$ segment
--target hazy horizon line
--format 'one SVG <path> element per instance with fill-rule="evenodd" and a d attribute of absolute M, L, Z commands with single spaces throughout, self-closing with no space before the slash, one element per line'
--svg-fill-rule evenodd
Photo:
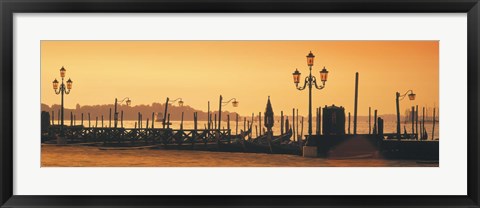
<path fill-rule="evenodd" d="M 171 103 L 171 107 L 176 108 L 190 108 L 196 111 L 204 113 L 207 113 L 207 111 L 201 110 L 188 105 L 180 106 L 172 105 Z M 165 103 L 161 103 L 153 102 L 154 103 L 150 104 L 138 104 L 133 106 L 129 106 L 130 108 L 146 106 L 144 107 L 152 107 L 154 106 L 151 104 L 155 104 L 165 105 Z M 87 106 L 91 107 L 100 106 L 114 106 L 114 104 L 103 104 L 85 105 L 77 104 L 81 106 L 79 107 Z M 377 117 L 385 116 L 396 116 L 396 114 L 392 113 L 385 113 L 383 114 L 377 114 Z M 60 104 L 54 104 L 50 105 L 43 103 L 41 103 L 41 105 L 45 105 L 51 108 L 55 105 L 60 107 Z M 312 118 L 316 118 L 316 108 L 312 109 Z M 245 117 L 247 118 L 251 117 L 251 114 L 247 115 L 243 115 L 239 113 L 236 113 L 240 116 L 238 117 Z M 213 113 L 218 112 L 218 109 L 211 108 L 210 112 Z M 222 110 L 222 112 L 235 113 L 237 112 L 234 111 L 226 110 Z M 368 117 L 369 115 L 360 114 L 356 116 L 359 117 Z M 300 117 L 303 117 L 308 118 L 308 114 L 300 114 Z M 65 107 L 66 110 L 71 110 L 73 111 L 77 109 L 75 108 L 71 108 Z M 285 113 L 285 110 L 283 116 L 292 116 L 292 114 Z M 373 107 L 371 112 L 372 112 L 371 116 L 373 119 L 374 115 L 374 111 Z M 400 113 L 402 121 L 405 116 L 405 114 Z M 258 116 L 258 112 L 253 112 L 255 117 L 257 117 Z M 163 109 L 160 109 L 160 111 L 154 111 L 157 112 L 163 113 Z M 348 111 L 345 111 L 345 116 L 348 117 Z M 351 112 L 350 111 L 352 119 L 354 117 L 353 112 Z M 280 113 L 277 114 L 279 115 L 275 114 L 275 117 L 280 117 Z M 439 115 L 437 112 L 436 116 L 438 119 Z M 405 108 L 405 110 L 409 110 L 411 108 Z M 437 111 L 438 113 L 438 106 L 436 106 Z M 419 112 L 421 112 L 420 108 L 419 107 Z M 263 109 L 262 112 L 262 117 L 263 115 Z M 343 107 L 341 106 L 336 106 L 339 107 Z M 124 106 L 126 105 L 121 105 Z M 323 106 L 322 109 L 324 108 Z M 292 111 L 287 111 L 290 112 Z"/>

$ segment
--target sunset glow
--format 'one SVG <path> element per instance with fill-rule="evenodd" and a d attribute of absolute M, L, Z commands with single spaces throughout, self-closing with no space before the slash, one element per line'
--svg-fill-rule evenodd
<path fill-rule="evenodd" d="M 61 98 L 53 92 L 52 81 L 61 79 L 59 70 L 64 66 L 66 70 L 65 81 L 71 79 L 73 83 L 71 92 L 65 99 L 65 108 L 75 108 L 76 104 L 85 105 L 112 104 L 115 98 L 130 97 L 133 106 L 142 104 L 163 103 L 166 97 L 174 98 L 181 97 L 185 105 L 201 110 L 206 111 L 208 101 L 217 104 L 220 94 L 227 100 L 234 98 L 240 102 L 236 109 L 231 105 L 226 106 L 224 110 L 237 112 L 247 116 L 264 110 L 269 95 L 275 112 L 284 111 L 290 113 L 293 108 L 299 108 L 300 115 L 307 115 L 308 103 L 308 90 L 298 91 L 295 86 L 292 74 L 297 68 L 301 75 L 299 81 L 301 86 L 308 74 L 307 55 L 311 50 L 315 56 L 312 74 L 317 77 L 317 83 L 321 84 L 320 72 L 324 67 L 329 71 L 325 89 L 313 91 L 313 107 L 329 105 L 345 106 L 346 112 L 353 112 L 354 96 L 355 72 L 359 72 L 359 115 L 368 115 L 368 106 L 378 110 L 379 114 L 395 114 L 395 92 L 403 93 L 411 89 L 416 93 L 415 101 L 405 100 L 401 102 L 401 112 L 413 105 L 438 107 L 439 93 L 439 41 L 41 41 L 41 102 L 48 105 L 59 104 Z"/>

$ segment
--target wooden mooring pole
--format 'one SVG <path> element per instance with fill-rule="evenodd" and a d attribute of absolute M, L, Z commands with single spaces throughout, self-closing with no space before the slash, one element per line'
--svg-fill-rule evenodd
<path fill-rule="evenodd" d="M 378 135 L 380 135 L 383 139 L 384 129 L 384 122 L 382 118 L 380 117 L 378 117 L 377 126 L 378 124 Z"/>
<path fill-rule="evenodd" d="M 437 109 L 433 108 L 433 113 L 432 120 L 433 124 L 432 131 L 432 140 L 435 140 L 434 135 L 435 135 L 435 131 L 436 117 L 436 110 Z"/>
<path fill-rule="evenodd" d="M 414 133 L 415 131 L 415 121 L 414 123 L 415 119 L 415 108 L 416 107 L 412 106 L 411 111 L 411 119 L 412 135 L 416 134 Z"/>
<path fill-rule="evenodd" d="M 211 121 L 210 106 L 210 101 L 208 101 L 208 105 L 207 118 L 207 128 L 210 129 L 211 125 L 210 127 Z"/>
<path fill-rule="evenodd" d="M 101 128 L 104 128 L 104 117 L 102 114 L 101 121 Z"/>
<path fill-rule="evenodd" d="M 296 141 L 297 141 L 296 136 L 295 120 L 295 108 L 293 108 L 292 113 L 292 125 L 293 133 L 292 131 L 293 135 L 293 140 Z"/>
<path fill-rule="evenodd" d="M 252 135 L 252 133 L 253 129 L 249 127 L 252 127 L 250 125 L 250 121 L 247 121 L 247 125 L 252 131 L 248 134 L 249 138 L 249 140 Z"/>
<path fill-rule="evenodd" d="M 425 129 L 425 107 L 423 107 L 422 112 L 422 121 L 421 125 L 422 129 L 421 127 L 422 131 L 422 139 L 428 139 L 426 138 L 425 137 L 425 133 L 424 135 Z"/>
<path fill-rule="evenodd" d="M 369 107 L 369 113 L 368 122 L 369 130 L 368 134 L 372 134 L 371 127 L 371 107 Z"/>
<path fill-rule="evenodd" d="M 221 118 L 222 108 L 223 98 L 220 94 L 219 103 L 218 122 L 218 134 L 220 137 L 221 128 L 221 120 L 222 116 Z M 217 139 L 217 142 L 219 138 L 220 140 L 220 138 L 219 136 Z"/>
<path fill-rule="evenodd" d="M 229 142 L 231 142 L 230 140 L 231 136 L 230 138 L 231 134 L 230 121 L 230 114 L 227 114 L 227 124 L 228 138 Z"/>
<path fill-rule="evenodd" d="M 194 112 L 194 127 L 193 138 L 195 138 L 197 134 L 198 124 L 198 112 Z"/>
<path fill-rule="evenodd" d="M 253 136 L 253 132 L 254 118 L 254 113 L 252 113 L 252 117 L 250 122 L 249 127 L 250 128 L 252 132 L 250 133 L 250 137 Z"/>
<path fill-rule="evenodd" d="M 109 128 L 111 128 L 111 124 L 112 112 L 112 108 L 109 108 Z"/>
<path fill-rule="evenodd" d="M 124 127 L 123 122 L 124 112 L 122 109 L 121 114 L 121 128 L 123 128 Z"/>
<path fill-rule="evenodd" d="M 227 130 L 230 130 L 230 114 L 227 114 Z"/>
<path fill-rule="evenodd" d="M 212 129 L 213 127 L 213 123 L 212 119 L 213 119 L 211 112 L 209 115 L 208 128 L 208 129 Z"/>
<path fill-rule="evenodd" d="M 263 136 L 262 129 L 262 125 L 261 116 L 261 112 L 259 112 L 259 118 L 258 116 L 259 120 L 259 127 L 260 133 L 259 131 L 261 137 L 262 134 Z"/>
<path fill-rule="evenodd" d="M 91 125 L 91 120 L 90 113 L 88 113 L 88 126 L 90 129 Z"/>
<path fill-rule="evenodd" d="M 297 132 L 300 133 L 299 128 L 299 111 L 297 107 L 296 112 L 296 121 L 297 119 L 296 123 L 297 127 L 296 125 Z M 300 142 L 302 142 L 302 138 L 300 138 L 302 137 L 298 138 L 298 133 L 297 135 L 297 140 Z M 302 129 L 303 131 L 303 128 Z"/>
<path fill-rule="evenodd" d="M 180 129 L 183 130 L 183 126 L 184 116 L 184 112 L 182 112 L 181 117 Z"/>
<path fill-rule="evenodd" d="M 238 121 L 239 117 L 237 112 L 236 115 L 236 128 L 235 135 L 238 135 Z"/>
<path fill-rule="evenodd" d="M 141 123 L 140 121 L 141 117 L 140 119 L 141 115 L 140 117 L 140 112 L 137 113 L 137 118 L 138 128 L 141 128 Z"/>
<path fill-rule="evenodd" d="M 70 115 L 70 126 L 73 126 L 73 113 L 71 110 Z"/>
<path fill-rule="evenodd" d="M 166 99 L 164 111 L 162 125 L 163 129 L 164 127 L 165 129 L 167 116 L 168 108 L 169 98 L 167 97 Z"/>
<path fill-rule="evenodd" d="M 152 112 L 152 119 L 151 117 L 152 121 L 151 119 L 152 123 L 151 128 L 154 129 L 155 118 L 155 114 L 156 113 Z"/>
<path fill-rule="evenodd" d="M 315 124 L 316 129 L 315 131 L 317 136 L 318 134 L 319 136 L 319 121 L 318 123 L 319 115 L 319 108 L 316 108 L 316 114 L 315 118 L 317 119 L 315 119 L 316 123 L 315 121 L 316 125 Z"/>
<path fill-rule="evenodd" d="M 419 140 L 418 125 L 419 116 L 418 109 L 418 105 L 416 105 L 415 116 L 415 125 L 416 131 L 415 129 L 416 134 L 415 132 L 416 136 L 416 139 Z"/>
<path fill-rule="evenodd" d="M 55 117 L 54 111 L 52 111 L 52 117 L 51 121 L 52 125 L 55 125 L 55 121 L 54 117 Z"/>
<path fill-rule="evenodd" d="M 304 118 L 302 115 L 301 124 L 301 128 L 300 141 L 302 141 L 303 137 L 304 123 Z"/>
<path fill-rule="evenodd" d="M 83 120 L 84 122 L 84 115 L 85 114 L 81 113 L 81 125 L 83 126 L 84 125 Z"/>
<path fill-rule="evenodd" d="M 350 111 L 348 114 L 348 134 L 352 133 L 351 132 L 350 130 L 351 116 Z"/>
<path fill-rule="evenodd" d="M 98 126 L 98 116 L 96 116 L 95 127 L 96 129 Z"/>
<path fill-rule="evenodd" d="M 167 120 L 167 128 L 170 128 L 170 113 L 168 113 Z"/>
<path fill-rule="evenodd" d="M 377 118 L 377 111 L 375 108 L 374 113 L 374 121 L 373 130 L 373 134 L 378 134 Z"/>
<path fill-rule="evenodd" d="M 198 112 L 194 112 L 194 127 L 195 133 L 197 131 L 198 127 Z"/>
<path fill-rule="evenodd" d="M 354 107 L 354 111 L 353 132 L 355 136 L 357 133 L 357 118 L 358 100 L 358 90 L 359 74 L 360 73 L 356 72 L 355 81 L 355 96 Z"/>
<path fill-rule="evenodd" d="M 397 139 L 400 140 L 400 136 L 401 132 L 400 127 L 400 112 L 399 101 L 400 93 L 398 92 L 396 92 L 396 115 L 397 119 L 396 124 L 396 131 Z"/>
<path fill-rule="evenodd" d="M 281 111 L 281 115 L 280 126 L 281 127 L 280 132 L 282 136 L 284 132 L 284 118 L 283 111 Z"/>
<path fill-rule="evenodd" d="M 117 98 L 115 98 L 114 109 L 114 128 L 117 128 L 118 126 L 118 111 L 117 106 L 118 102 Z"/>
<path fill-rule="evenodd" d="M 319 135 L 323 134 L 321 133 L 322 129 L 322 109 L 323 108 L 319 107 L 318 122 L 318 126 L 319 130 L 318 131 L 318 135 Z"/>
<path fill-rule="evenodd" d="M 244 117 L 244 123 L 243 121 L 244 126 L 243 124 L 243 130 L 244 132 L 247 131 L 246 128 L 246 117 Z"/>
<path fill-rule="evenodd" d="M 286 116 L 285 121 L 285 125 L 284 123 L 285 127 L 283 128 L 285 128 L 285 132 L 288 132 L 290 129 L 288 116 Z"/>

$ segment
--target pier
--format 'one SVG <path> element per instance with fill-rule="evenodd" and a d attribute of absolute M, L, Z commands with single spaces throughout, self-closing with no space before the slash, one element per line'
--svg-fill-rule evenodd
<path fill-rule="evenodd" d="M 117 112 L 117 99 L 115 99 L 114 111 L 110 110 L 106 122 L 102 114 L 100 122 L 97 116 L 92 123 L 90 113 L 86 113 L 88 120 L 84 121 L 84 113 L 80 117 L 80 125 L 76 124 L 76 115 L 70 112 L 70 125 L 62 125 L 60 121 L 55 122 L 55 111 L 49 112 L 42 112 L 42 143 L 60 145 L 79 145 L 96 146 L 102 150 L 122 150 L 145 149 L 216 151 L 223 152 L 236 152 L 303 155 L 306 146 L 314 147 L 312 155 L 329 158 L 359 157 L 405 159 L 419 159 L 438 160 L 438 140 L 429 140 L 425 128 L 425 120 L 418 121 L 418 111 L 412 108 L 411 117 L 412 127 L 409 133 L 404 125 L 404 132 L 384 133 L 384 122 L 375 108 L 373 119 L 371 114 L 372 108 L 368 107 L 368 133 L 361 134 L 357 132 L 357 126 L 358 120 L 355 111 L 353 122 L 353 133 L 350 133 L 351 120 L 348 112 L 348 132 L 346 132 L 347 116 L 343 107 L 333 105 L 316 108 L 316 118 L 315 133 L 303 135 L 304 123 L 304 117 L 299 115 L 298 109 L 293 108 L 291 120 L 281 110 L 280 117 L 274 118 L 272 106 L 268 98 L 266 112 L 259 112 L 257 116 L 253 113 L 251 119 L 243 118 L 243 129 L 239 130 L 239 114 L 235 116 L 234 125 L 231 125 L 231 116 L 227 113 L 225 124 L 226 128 L 220 124 L 224 120 L 219 113 L 213 115 L 210 111 L 210 104 L 206 123 L 202 129 L 198 124 L 198 112 L 193 112 L 193 128 L 184 128 L 184 112 L 181 113 L 181 120 L 178 128 L 172 128 L 167 105 L 172 102 L 167 97 L 163 118 L 156 117 L 155 113 L 144 122 L 143 114 L 138 111 L 138 117 L 133 128 L 124 128 L 124 111 Z M 274 136 L 272 128 L 276 119 L 279 119 L 280 134 Z M 239 104 L 234 98 L 224 103 L 220 95 L 219 112 L 221 112 L 221 106 L 233 101 Z M 155 120 L 161 121 L 161 125 L 155 126 Z M 127 103 L 131 101 L 126 97 Z M 433 138 L 434 128 L 431 133 Z"/>

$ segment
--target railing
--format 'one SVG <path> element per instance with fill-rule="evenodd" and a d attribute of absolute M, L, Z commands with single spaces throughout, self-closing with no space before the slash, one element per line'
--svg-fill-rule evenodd
<path fill-rule="evenodd" d="M 133 145 L 134 144 L 166 144 L 203 143 L 208 143 L 212 142 L 225 141 L 229 142 L 236 135 L 231 135 L 231 130 L 227 129 L 218 131 L 218 129 L 182 129 L 160 128 L 108 128 L 94 127 L 72 126 L 64 126 L 64 130 L 65 138 L 67 143 L 85 143 L 92 142 L 115 143 L 121 143 Z M 42 133 L 42 141 L 46 141 L 53 140 L 60 135 L 60 126 L 50 126 L 47 132 Z"/>

